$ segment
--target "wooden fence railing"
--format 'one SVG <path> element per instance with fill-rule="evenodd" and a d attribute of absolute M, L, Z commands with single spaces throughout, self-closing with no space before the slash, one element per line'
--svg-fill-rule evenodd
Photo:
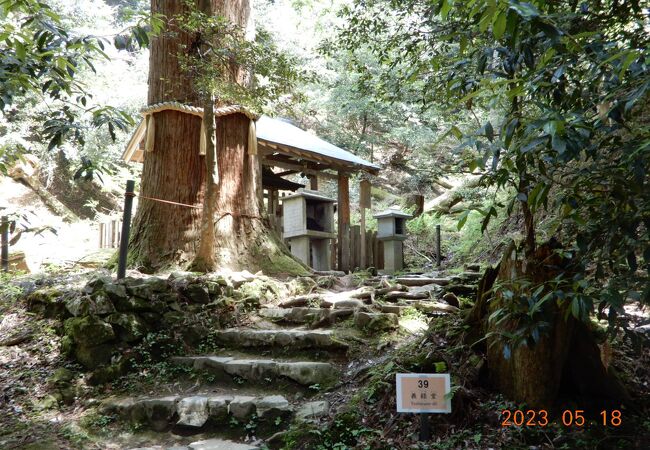
<path fill-rule="evenodd" d="M 120 243 L 121 235 L 122 221 L 117 219 L 104 222 L 98 223 L 99 233 L 99 248 L 118 248 Z"/>
<path fill-rule="evenodd" d="M 362 256 L 361 247 L 362 243 L 361 236 L 361 227 L 357 225 L 350 228 L 349 248 L 343 250 L 349 252 L 350 269 L 365 269 L 372 267 L 379 269 L 384 268 L 383 253 L 383 243 L 377 239 L 377 231 L 367 231 L 365 243 L 366 248 L 365 255 L 365 260 L 362 260 Z M 338 268 L 337 253 L 338 240 L 333 238 L 331 253 L 331 268 Z"/>

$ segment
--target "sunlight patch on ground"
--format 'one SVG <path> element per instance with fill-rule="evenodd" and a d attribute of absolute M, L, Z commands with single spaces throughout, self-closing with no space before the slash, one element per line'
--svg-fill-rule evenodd
<path fill-rule="evenodd" d="M 399 321 L 400 328 L 412 334 L 422 334 L 428 327 L 427 322 L 421 319 L 417 318 L 401 318 Z"/>

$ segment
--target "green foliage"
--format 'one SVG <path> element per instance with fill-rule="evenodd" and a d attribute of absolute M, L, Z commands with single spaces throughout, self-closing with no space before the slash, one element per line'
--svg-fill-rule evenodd
<path fill-rule="evenodd" d="M 473 126 L 452 126 L 447 134 L 459 140 L 456 150 L 473 170 L 483 171 L 482 185 L 514 190 L 508 201 L 481 210 L 484 230 L 495 216 L 497 207 L 505 208 L 507 214 L 522 213 L 527 254 L 531 255 L 535 245 L 535 216 L 542 211 L 561 219 L 569 252 L 586 282 L 593 284 L 593 304 L 609 308 L 612 326 L 626 299 L 642 300 L 650 304 L 650 221 L 650 132 L 646 119 L 650 78 L 647 50 L 650 39 L 641 2 L 596 2 L 489 0 L 427 2 L 422 0 L 390 1 L 355 1 L 341 12 L 348 22 L 339 34 L 342 47 L 350 51 L 366 45 L 380 64 L 380 71 L 363 71 L 369 84 L 398 79 L 402 85 L 388 94 L 403 101 L 418 91 L 424 108 L 448 107 L 451 112 L 484 113 Z M 591 312 L 590 301 L 576 305 L 577 311 Z"/>
<path fill-rule="evenodd" d="M 183 31 L 198 36 L 198 40 L 180 56 L 181 66 L 194 80 L 196 90 L 202 97 L 216 96 L 219 103 L 243 105 L 257 111 L 264 111 L 270 103 L 291 92 L 299 81 L 304 80 L 305 74 L 298 67 L 297 60 L 285 52 L 279 51 L 270 34 L 263 29 L 257 28 L 254 41 L 246 35 L 246 30 L 223 16 L 210 14 L 197 8 L 194 1 L 186 1 L 187 11 L 178 21 L 179 28 Z"/>
<path fill-rule="evenodd" d="M 126 131 L 134 124 L 130 115 L 114 107 L 93 104 L 93 95 L 88 90 L 82 75 L 86 70 L 96 74 L 95 62 L 99 59 L 107 61 L 108 57 L 105 51 L 106 39 L 89 35 L 79 35 L 71 31 L 60 14 L 46 2 L 33 0 L 8 1 L 0 1 L 0 107 L 3 115 L 15 114 L 11 108 L 20 107 L 27 99 L 34 104 L 43 103 L 49 107 L 39 114 L 40 129 L 36 131 L 48 144 L 48 149 L 59 147 L 67 140 L 84 146 L 86 135 L 93 129 L 105 128 L 114 141 L 117 130 Z M 0 147 L 0 171 L 5 173 L 8 167 L 25 149 L 24 145 L 11 146 L 7 144 Z"/>

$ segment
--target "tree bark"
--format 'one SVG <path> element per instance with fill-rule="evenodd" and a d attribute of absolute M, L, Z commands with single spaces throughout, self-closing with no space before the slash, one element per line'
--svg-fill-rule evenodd
<path fill-rule="evenodd" d="M 216 266 L 215 251 L 216 239 L 214 225 L 216 198 L 218 190 L 218 170 L 216 156 L 216 147 L 215 136 L 216 126 L 214 112 L 215 97 L 209 94 L 204 101 L 204 116 L 203 118 L 205 126 L 205 161 L 206 173 L 205 194 L 201 222 L 201 230 L 199 248 L 195 259 L 192 265 L 193 270 L 205 272 L 215 270 Z"/>
<path fill-rule="evenodd" d="M 252 271 L 262 270 L 266 273 L 278 273 L 291 274 L 306 273 L 306 267 L 292 257 L 284 245 L 269 228 L 267 219 L 262 216 L 263 205 L 262 200 L 261 165 L 259 155 L 249 155 L 247 146 L 248 138 L 249 119 L 242 113 L 218 117 L 216 128 L 217 156 L 219 171 L 219 180 L 216 204 L 216 253 L 215 257 L 217 266 L 238 270 L 246 269 Z"/>
<path fill-rule="evenodd" d="M 192 260 L 196 251 L 201 213 L 199 208 L 172 205 L 143 198 L 148 197 L 199 207 L 203 199 L 205 173 L 203 159 L 199 154 L 201 119 L 196 116 L 174 111 L 163 111 L 154 114 L 155 126 L 154 151 L 145 153 L 140 188 L 140 196 L 130 243 L 130 264 L 146 271 L 152 272 L 171 266 L 182 266 Z M 151 14 L 163 14 L 167 21 L 165 30 L 151 41 L 150 57 L 148 103 L 153 104 L 168 101 L 176 101 L 197 106 L 200 100 L 192 87 L 192 81 L 180 67 L 178 56 L 192 46 L 194 37 L 180 31 L 175 23 L 176 17 L 187 10 L 183 2 L 173 2 L 162 0 L 151 0 Z"/>
<path fill-rule="evenodd" d="M 155 129 L 154 150 L 145 154 L 141 186 L 142 196 L 174 201 L 188 206 L 175 206 L 142 198 L 136 215 L 131 243 L 131 263 L 147 271 L 154 271 L 173 266 L 187 267 L 201 249 L 196 264 L 207 270 L 219 267 L 289 273 L 306 273 L 306 268 L 292 258 L 283 244 L 270 233 L 262 214 L 261 164 L 258 155 L 249 155 L 247 150 L 249 119 L 240 114 L 219 117 L 216 121 L 216 148 L 205 160 L 200 155 L 200 140 L 201 118 L 172 110 L 155 113 Z M 188 51 L 200 43 L 201 36 L 191 36 L 180 31 L 175 24 L 176 18 L 186 11 L 185 3 L 160 0 L 152 0 L 152 14 L 163 14 L 167 19 L 167 29 L 152 41 L 149 80 L 149 104 L 172 101 L 195 105 L 202 104 L 187 72 L 182 70 L 179 63 L 179 53 Z M 197 6 L 204 11 L 214 11 L 247 30 L 251 29 L 249 0 L 199 0 Z M 231 67 L 231 81 L 246 85 L 250 76 L 243 68 Z M 218 184 L 206 183 L 214 172 L 214 164 L 208 158 L 215 154 L 219 175 Z M 208 239 L 199 244 L 202 219 L 202 202 L 207 194 L 203 230 Z M 210 256 L 210 247 L 215 249 Z M 214 246 L 210 241 L 214 236 Z"/>
<path fill-rule="evenodd" d="M 609 374 L 598 357 L 597 346 L 589 328 L 569 315 L 565 321 L 564 311 L 553 302 L 547 302 L 545 319 L 551 326 L 534 346 L 520 345 L 512 349 L 509 357 L 504 356 L 504 342 L 494 334 L 488 334 L 486 349 L 490 384 L 511 400 L 524 403 L 533 408 L 550 408 L 554 406 L 561 390 L 576 395 L 589 394 L 580 399 L 583 403 L 598 392 L 602 400 L 627 401 L 629 397 L 618 381 Z M 497 268 L 488 270 L 482 280 L 477 300 L 465 323 L 470 327 L 466 342 L 471 345 L 477 342 L 478 338 L 486 333 L 512 330 L 517 324 L 506 322 L 496 326 L 486 319 L 498 308 L 507 306 L 506 301 L 519 301 L 516 297 L 511 300 L 501 297 L 498 288 L 491 299 L 487 293 L 491 289 L 495 279 L 507 286 L 509 282 L 526 278 L 535 286 L 552 279 L 562 270 L 567 270 L 566 262 L 554 253 L 550 244 L 538 246 L 532 259 L 518 257 L 518 252 L 514 245 L 509 246 Z"/>

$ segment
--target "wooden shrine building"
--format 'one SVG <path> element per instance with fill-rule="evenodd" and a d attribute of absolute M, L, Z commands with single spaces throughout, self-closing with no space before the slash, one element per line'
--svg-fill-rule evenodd
<path fill-rule="evenodd" d="M 338 228 L 335 233 L 328 225 L 324 225 L 328 230 L 317 232 L 323 225 L 316 225 L 307 233 L 312 237 L 326 238 L 330 235 L 337 238 L 336 257 L 324 263 L 322 256 L 331 252 L 322 253 L 323 242 L 314 242 L 311 252 L 321 256 L 314 258 L 299 257 L 307 264 L 317 269 L 332 268 L 332 262 L 336 259 L 336 267 L 340 270 L 348 271 L 356 266 L 363 267 L 367 265 L 360 260 L 367 261 L 365 257 L 354 259 L 350 252 L 350 213 L 349 176 L 353 173 L 362 171 L 374 175 L 378 173 L 380 167 L 299 128 L 285 120 L 262 116 L 256 120 L 257 150 L 262 162 L 262 182 L 266 207 L 272 227 L 278 231 L 285 239 L 290 238 L 283 231 L 283 223 L 281 199 L 303 197 L 308 204 L 304 211 L 323 211 L 332 216 L 333 210 L 326 207 L 309 209 L 311 204 L 318 203 L 336 205 Z M 143 162 L 145 155 L 145 145 L 147 130 L 146 120 L 142 120 L 128 144 L 123 156 L 124 162 Z M 361 254 L 365 256 L 365 208 L 369 208 L 369 183 L 365 180 L 361 185 L 362 201 Z M 327 199 L 320 193 L 313 193 L 319 189 L 319 180 L 336 180 L 338 188 L 337 199 Z M 309 180 L 308 190 L 304 190 L 305 186 L 283 178 L 295 174 L 304 174 Z M 319 223 L 322 217 L 310 217 L 311 223 Z M 286 195 L 295 192 L 303 195 Z M 292 251 L 297 255 L 295 247 Z M 306 251 L 301 247 L 302 254 Z M 296 237 L 295 231 L 291 237 Z"/>

